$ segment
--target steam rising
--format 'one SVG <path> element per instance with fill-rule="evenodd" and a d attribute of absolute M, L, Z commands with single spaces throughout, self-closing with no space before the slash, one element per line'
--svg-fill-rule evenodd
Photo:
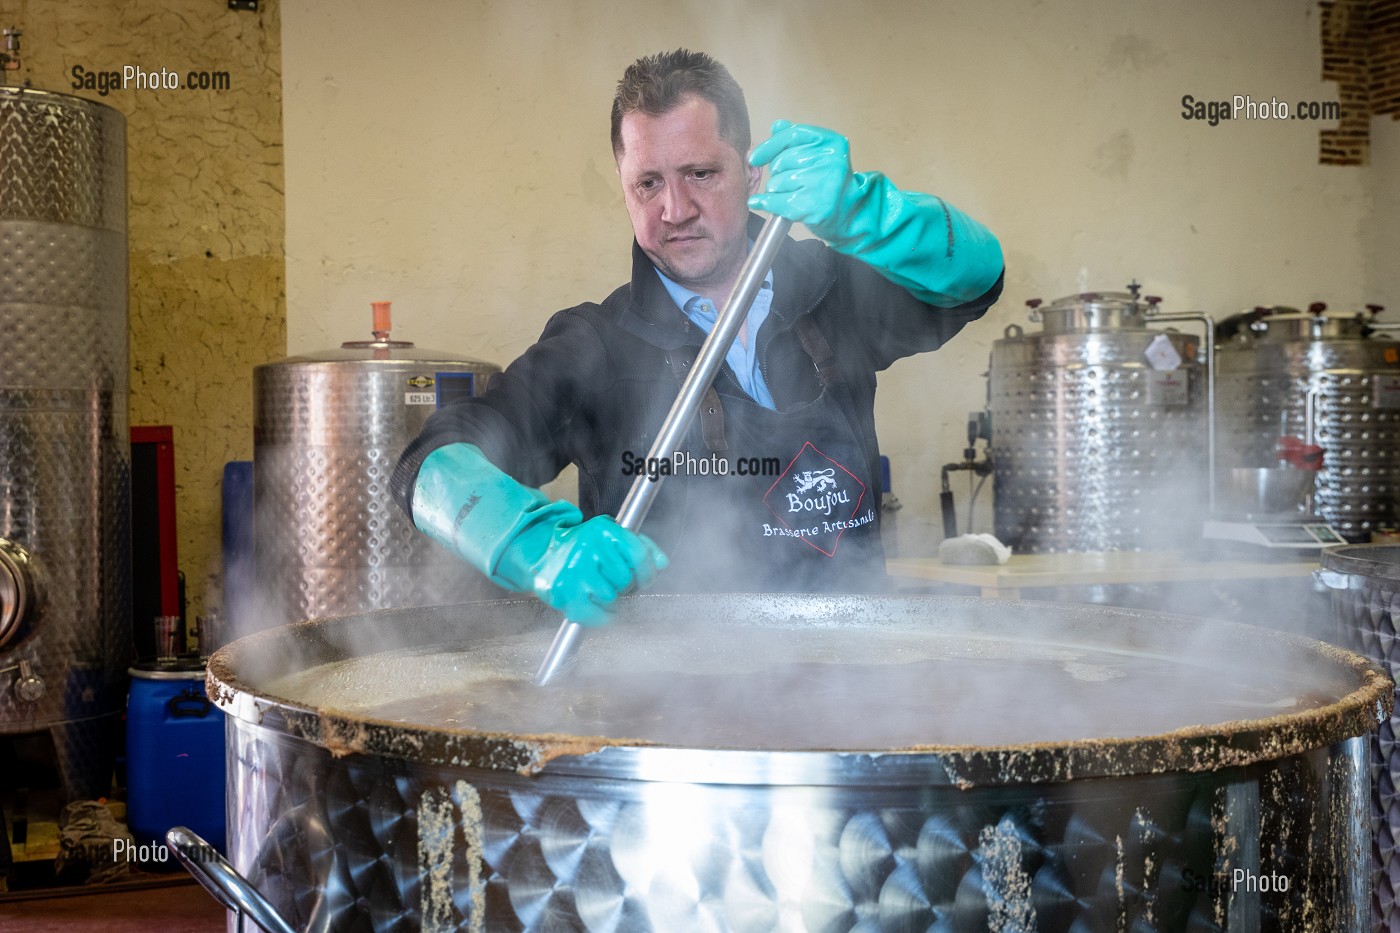
<path fill-rule="evenodd" d="M 709 748 L 878 750 L 928 745 L 985 746 L 1135 737 L 1294 713 L 1331 704 L 1357 687 L 1356 675 L 1294 641 L 1257 630 L 1114 610 L 997 601 L 722 596 L 706 598 L 641 597 L 628 600 L 619 623 L 588 635 L 576 666 L 556 688 L 534 688 L 532 673 L 549 639 L 549 617 L 522 603 L 481 604 L 436 613 L 443 632 L 456 623 L 469 647 L 425 644 L 288 671 L 273 669 L 253 686 L 294 702 L 378 720 L 457 730 L 594 736 Z M 335 636 L 358 653 L 355 634 L 370 634 L 383 649 L 400 623 L 407 638 L 422 638 L 421 618 L 407 612 L 363 620 Z"/>

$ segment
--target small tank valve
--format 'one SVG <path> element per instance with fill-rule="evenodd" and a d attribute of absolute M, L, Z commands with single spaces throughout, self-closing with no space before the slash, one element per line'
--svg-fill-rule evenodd
<path fill-rule="evenodd" d="M 21 661 L 18 666 L 19 675 L 15 684 L 15 693 L 22 702 L 36 703 L 46 694 L 46 685 L 44 680 L 35 674 L 30 661 Z"/>
<path fill-rule="evenodd" d="M 394 350 L 412 348 L 415 344 L 405 341 L 396 341 L 391 338 L 392 322 L 390 301 L 370 301 L 372 311 L 371 340 L 349 341 L 343 342 L 341 346 L 346 349 L 367 349 L 372 351 L 374 359 L 392 360 Z"/>
<path fill-rule="evenodd" d="M 4 49 L 0 53 L 0 63 L 5 71 L 17 71 L 21 67 L 20 54 L 20 38 L 22 34 L 21 30 L 13 27 L 6 27 L 0 33 L 4 40 Z"/>
<path fill-rule="evenodd" d="M 24 660 L 6 668 L 0 668 L 0 674 L 11 673 L 17 673 L 13 683 L 14 694 L 18 700 L 24 703 L 36 703 L 46 694 L 46 684 L 44 680 L 34 673 L 32 662 L 28 660 Z"/>
<path fill-rule="evenodd" d="M 391 301 L 376 301 L 371 303 L 372 313 L 372 335 L 377 342 L 385 342 L 389 340 L 392 327 L 391 314 Z"/>

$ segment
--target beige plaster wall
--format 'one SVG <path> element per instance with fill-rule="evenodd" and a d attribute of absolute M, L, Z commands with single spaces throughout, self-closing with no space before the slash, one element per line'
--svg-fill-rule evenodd
<path fill-rule="evenodd" d="M 1400 322 L 1400 120 L 1377 116 L 1372 123 L 1371 163 L 1367 170 L 1372 187 L 1371 209 L 1364 222 L 1363 237 L 1367 245 L 1366 288 L 1366 302 L 1384 305 L 1388 310 L 1381 319 Z"/>
<path fill-rule="evenodd" d="M 130 423 L 174 426 L 180 566 L 186 573 L 190 620 L 203 613 L 219 566 L 221 472 L 226 460 L 251 458 L 251 367 L 285 353 L 280 25 L 278 4 L 263 2 L 258 13 L 232 12 L 222 2 L 165 0 L 160 3 L 119 3 L 106 0 L 0 0 L 0 23 L 23 28 L 21 71 L 37 87 L 77 94 L 120 109 L 128 119 L 131 376 Z M 73 66 L 92 71 L 120 70 L 125 65 L 158 70 L 228 72 L 228 90 L 117 89 L 102 93 L 73 88 Z"/>
<path fill-rule="evenodd" d="M 1025 322 L 1025 299 L 1120 288 L 1135 277 L 1171 311 L 1198 309 L 1224 314 L 1261 303 L 1359 305 L 1380 289 L 1386 263 L 1370 247 L 1374 198 L 1394 196 L 1394 181 L 1377 187 L 1374 170 L 1318 166 L 1318 122 L 1227 122 L 1214 127 L 1182 119 L 1181 97 L 1336 100 L 1335 87 L 1320 80 L 1318 20 L 1312 0 L 1191 0 L 1170 4 L 929 0 L 709 0 L 684 3 L 448 0 L 349 0 L 332 4 L 298 4 L 283 10 L 289 347 L 296 352 L 331 346 L 365 331 L 370 299 L 393 299 L 399 337 L 505 363 L 531 343 L 551 311 L 602 296 L 626 278 L 630 237 L 605 132 L 615 79 L 635 56 L 681 45 L 709 50 L 728 65 L 747 89 L 756 137 L 777 117 L 829 125 L 850 136 L 857 169 L 881 168 L 905 186 L 939 193 L 987 222 L 1001 237 L 1009 264 L 1005 298 L 991 314 L 938 354 L 902 361 L 881 379 L 879 410 L 883 448 L 893 458 L 903 533 L 918 525 L 937 541 L 937 466 L 960 456 L 965 414 L 983 406 L 988 348 L 1010 322 Z M 979 502 L 979 530 L 990 530 L 989 492 Z"/>

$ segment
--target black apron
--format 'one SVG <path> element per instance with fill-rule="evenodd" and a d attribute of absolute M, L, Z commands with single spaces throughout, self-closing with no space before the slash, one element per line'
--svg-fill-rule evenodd
<path fill-rule="evenodd" d="M 770 410 L 745 396 L 720 396 L 711 386 L 700 404 L 699 430 L 691 429 L 682 448 L 670 454 L 672 476 L 667 477 L 656 505 L 666 504 L 654 525 L 649 517 L 642 530 L 653 536 L 668 554 L 672 566 L 658 578 L 656 589 L 676 591 L 791 592 L 870 592 L 885 585 L 884 555 L 879 536 L 879 491 L 856 425 L 849 390 L 837 371 L 828 345 L 809 318 L 802 318 L 793 326 L 819 374 L 822 390 L 817 398 L 787 411 Z M 667 356 L 677 379 L 682 381 L 696 351 L 688 348 Z"/>

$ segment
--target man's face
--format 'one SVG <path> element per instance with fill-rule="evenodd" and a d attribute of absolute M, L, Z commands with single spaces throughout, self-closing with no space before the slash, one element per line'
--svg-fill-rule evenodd
<path fill-rule="evenodd" d="M 633 112 L 622 117 L 621 134 L 624 150 L 617 167 L 627 208 L 638 244 L 664 275 L 691 290 L 720 300 L 742 265 L 747 247 L 747 196 L 760 190 L 761 170 L 748 166 L 741 154 L 719 135 L 717 110 L 713 104 L 695 95 L 686 95 L 676 107 L 659 117 Z"/>

